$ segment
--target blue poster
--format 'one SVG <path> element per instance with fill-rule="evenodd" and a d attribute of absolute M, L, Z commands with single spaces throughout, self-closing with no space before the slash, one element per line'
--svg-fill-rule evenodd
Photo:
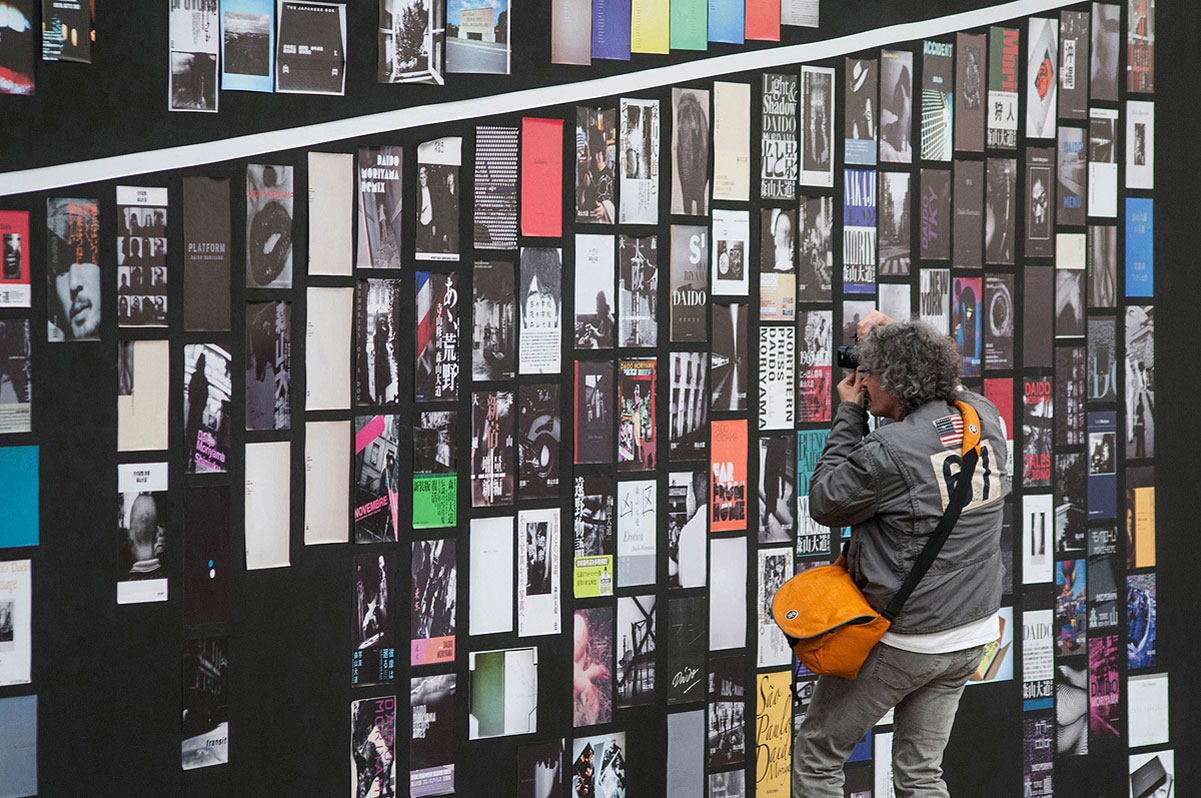
<path fill-rule="evenodd" d="M 1148 198 L 1131 198 L 1126 200 L 1125 250 L 1126 254 L 1126 265 L 1125 276 L 1127 297 L 1153 297 L 1153 200 Z"/>
<path fill-rule="evenodd" d="M 744 44 L 745 22 L 745 9 L 744 0 L 709 0 L 708 29 L 708 41 L 713 42 L 718 42 L 740 44 Z"/>
<path fill-rule="evenodd" d="M 275 49 L 274 0 L 221 0 L 220 9 L 222 36 L 222 89 L 264 92 L 273 92 L 274 58 Z"/>
<path fill-rule="evenodd" d="M 0 447 L 0 501 L 5 510 L 0 514 L 0 548 L 31 546 L 39 544 L 39 448 L 35 446 L 18 446 L 14 447 Z"/>
<path fill-rule="evenodd" d="M 631 53 L 631 0 L 593 0 L 592 7 L 593 18 L 592 27 L 592 58 L 630 61 Z"/>

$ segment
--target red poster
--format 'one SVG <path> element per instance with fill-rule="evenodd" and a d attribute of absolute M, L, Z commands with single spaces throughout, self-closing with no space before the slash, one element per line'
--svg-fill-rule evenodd
<path fill-rule="evenodd" d="M 562 223 L 561 210 L 563 203 L 562 174 L 563 166 L 563 119 L 522 118 L 521 178 L 521 232 L 523 236 L 556 237 L 562 236 Z"/>
<path fill-rule="evenodd" d="M 0 211 L 0 307 L 30 307 L 29 213 L 22 211 Z"/>
<path fill-rule="evenodd" d="M 747 500 L 747 459 L 748 445 L 747 420 L 719 420 L 711 423 L 711 531 L 723 531 L 745 530 L 747 526 L 746 516 Z"/>
<path fill-rule="evenodd" d="M 780 41 L 781 9 L 780 0 L 746 0 L 745 9 L 745 39 L 750 40 Z"/>
<path fill-rule="evenodd" d="M 1013 415 L 1013 378 L 989 378 L 984 380 L 983 395 L 996 406 L 1006 426 L 1006 440 L 1012 442 L 1014 434 Z"/>

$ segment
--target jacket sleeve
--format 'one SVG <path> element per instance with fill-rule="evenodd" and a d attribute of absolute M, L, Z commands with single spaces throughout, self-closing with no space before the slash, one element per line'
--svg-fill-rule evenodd
<path fill-rule="evenodd" d="M 867 429 L 867 412 L 863 407 L 852 402 L 844 402 L 839 405 L 827 442 L 815 468 L 810 484 L 809 507 L 812 518 L 819 523 L 830 526 L 844 526 L 861 522 L 877 513 L 878 499 L 878 485 L 876 475 L 879 442 L 864 439 Z"/>

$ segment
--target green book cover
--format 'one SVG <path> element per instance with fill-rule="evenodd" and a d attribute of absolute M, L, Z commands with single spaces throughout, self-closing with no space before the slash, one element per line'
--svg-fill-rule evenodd
<path fill-rule="evenodd" d="M 670 0 L 670 11 L 669 40 L 671 49 L 693 50 L 706 51 L 708 42 L 708 21 L 706 0 Z"/>
<path fill-rule="evenodd" d="M 457 524 L 457 474 L 418 474 L 414 476 L 413 489 L 413 529 L 425 529 L 451 527 Z"/>

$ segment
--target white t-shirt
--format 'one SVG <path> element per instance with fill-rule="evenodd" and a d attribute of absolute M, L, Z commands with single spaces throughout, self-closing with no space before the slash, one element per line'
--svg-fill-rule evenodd
<path fill-rule="evenodd" d="M 881 637 L 881 642 L 898 649 L 915 653 L 930 654 L 938 654 L 954 652 L 986 644 L 997 640 L 1000 636 L 999 612 L 976 621 L 940 632 L 920 634 L 906 634 L 887 632 Z"/>

